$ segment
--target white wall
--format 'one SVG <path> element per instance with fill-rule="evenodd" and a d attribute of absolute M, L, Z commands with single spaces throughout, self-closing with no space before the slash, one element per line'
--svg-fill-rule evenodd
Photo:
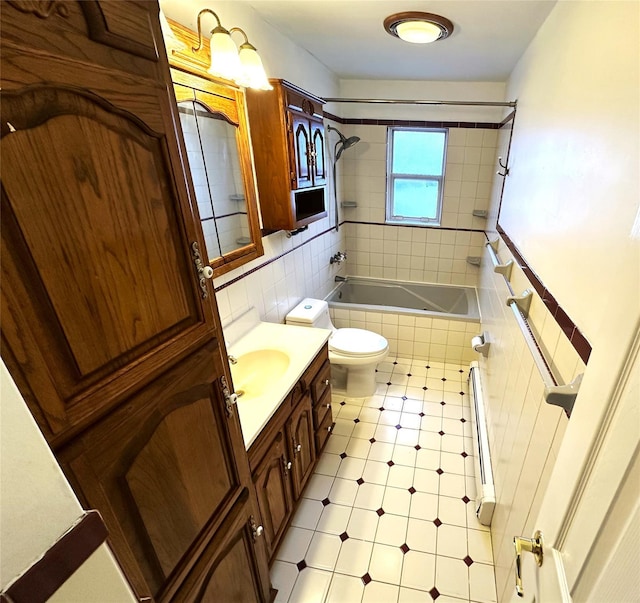
<path fill-rule="evenodd" d="M 503 315 L 505 291 L 499 291 L 490 270 L 482 277 L 481 306 L 487 326 L 499 336 L 485 367 L 484 379 L 488 383 L 493 453 L 497 458 L 498 497 L 513 486 L 513 476 L 520 476 L 517 493 L 510 507 L 498 509 L 493 534 L 499 600 L 508 600 L 513 591 L 511 541 L 514 535 L 530 536 L 541 517 L 554 517 L 560 522 L 587 452 L 615 386 L 640 314 L 640 259 L 639 232 L 633 230 L 638 211 L 639 125 L 639 3 L 615 2 L 558 2 L 520 61 L 508 82 L 507 97 L 519 99 L 510 160 L 511 173 L 506 181 L 500 223 L 532 267 L 593 346 L 574 411 L 559 442 L 563 419 L 549 421 L 546 429 L 538 432 L 535 426 L 517 433 L 516 454 L 504 454 L 506 442 L 516 437 L 510 426 L 530 422 L 527 398 L 518 387 L 516 396 L 510 394 L 511 386 L 525 381 L 529 371 L 521 372 L 520 364 L 530 362 L 518 339 L 500 335 L 512 330 L 510 314 Z M 571 353 L 562 334 L 553 346 L 546 343 L 558 326 L 541 305 L 533 321 L 553 362 L 563 364 L 559 357 Z M 529 448 L 536 456 L 521 463 L 523 441 L 532 443 Z M 511 366 L 503 375 L 495 359 L 512 357 Z M 545 535 L 552 541 L 560 526 L 552 522 Z M 502 260 L 508 259 L 508 252 L 501 247 Z M 549 407 L 543 405 L 538 409 L 548 415 Z M 571 567 L 571 550 L 564 561 Z M 537 374 L 530 374 L 529 389 Z"/>
<path fill-rule="evenodd" d="M 0 536 L 2 547 L 0 558 L 0 589 L 4 589 L 26 570 L 83 515 L 83 510 L 62 472 L 4 364 L 0 362 L 0 383 L 2 402 L 0 407 Z M 92 601 L 105 600 L 123 602 L 137 600 L 131 592 L 107 545 L 103 543 L 51 599 L 59 601 Z"/>

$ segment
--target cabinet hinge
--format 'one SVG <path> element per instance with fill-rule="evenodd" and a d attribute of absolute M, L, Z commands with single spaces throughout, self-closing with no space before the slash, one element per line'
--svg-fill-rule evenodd
<path fill-rule="evenodd" d="M 220 380 L 223 396 L 224 396 L 227 415 L 230 417 L 233 415 L 233 407 L 237 402 L 237 394 L 231 392 L 228 386 L 228 384 L 225 376 L 221 376 Z"/>

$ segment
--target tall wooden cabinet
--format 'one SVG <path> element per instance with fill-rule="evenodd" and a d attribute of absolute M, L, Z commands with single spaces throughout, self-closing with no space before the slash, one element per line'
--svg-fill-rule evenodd
<path fill-rule="evenodd" d="M 327 216 L 325 190 L 327 179 L 325 130 L 322 119 L 323 100 L 284 80 L 272 79 L 271 83 L 274 89 L 270 91 L 257 91 L 246 89 L 247 105 L 263 225 L 268 230 L 294 230 Z"/>
<path fill-rule="evenodd" d="M 222 380 L 228 372 L 213 288 L 200 268 L 208 263 L 187 164 L 158 18 L 157 1 L 5 1 L 2 8 L 1 82 L 2 224 L 2 355 L 39 425 L 85 507 L 99 509 L 110 532 L 110 543 L 137 595 L 161 601 L 267 601 L 271 597 L 264 539 L 260 537 L 260 515 L 235 407 L 226 403 Z"/>

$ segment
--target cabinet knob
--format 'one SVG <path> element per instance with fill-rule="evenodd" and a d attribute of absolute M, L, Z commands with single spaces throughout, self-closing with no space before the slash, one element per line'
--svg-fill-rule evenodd
<path fill-rule="evenodd" d="M 327 429 L 328 432 L 331 432 L 332 430 L 332 426 L 328 426 Z"/>
<path fill-rule="evenodd" d="M 299 443 L 296 447 L 296 451 L 297 453 L 301 452 L 302 448 L 302 445 L 300 444 Z"/>
<path fill-rule="evenodd" d="M 252 534 L 254 540 L 263 535 L 264 531 L 264 529 L 262 525 L 257 525 L 253 516 L 254 515 L 251 515 L 249 521 Z"/>
<path fill-rule="evenodd" d="M 325 379 L 324 381 L 324 385 L 327 386 L 330 384 L 330 380 L 329 379 Z"/>
<path fill-rule="evenodd" d="M 326 408 L 329 409 L 331 408 L 331 403 L 327 403 Z"/>
<path fill-rule="evenodd" d="M 286 464 L 287 470 L 291 470 L 292 466 L 292 462 L 290 461 Z"/>

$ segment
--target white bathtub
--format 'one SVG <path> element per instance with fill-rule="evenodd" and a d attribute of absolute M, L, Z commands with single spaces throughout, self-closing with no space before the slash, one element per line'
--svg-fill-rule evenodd
<path fill-rule="evenodd" d="M 326 299 L 329 303 L 331 317 L 336 327 L 364 328 L 381 334 L 389 340 L 391 354 L 403 357 L 422 358 L 433 361 L 467 363 L 478 358 L 470 345 L 471 337 L 480 333 L 480 318 L 475 288 L 455 285 L 401 282 L 360 277 L 348 277 L 346 282 L 340 284 Z"/>

